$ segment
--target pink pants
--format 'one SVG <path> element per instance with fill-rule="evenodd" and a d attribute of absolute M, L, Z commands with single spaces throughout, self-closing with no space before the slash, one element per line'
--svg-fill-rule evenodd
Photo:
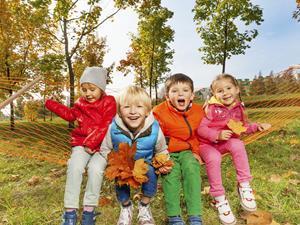
<path fill-rule="evenodd" d="M 200 144 L 200 155 L 204 162 L 205 162 L 208 178 L 210 185 L 210 194 L 214 197 L 226 194 L 224 188 L 222 184 L 221 167 L 222 155 L 226 153 L 230 153 L 232 157 L 236 171 L 237 175 L 237 180 L 239 183 L 249 181 L 252 179 L 249 166 L 248 159 L 244 143 L 240 140 L 236 138 L 232 138 L 227 141 L 222 142 L 217 144 Z"/>

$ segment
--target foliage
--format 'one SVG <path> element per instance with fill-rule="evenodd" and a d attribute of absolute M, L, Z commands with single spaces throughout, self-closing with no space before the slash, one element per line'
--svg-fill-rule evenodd
<path fill-rule="evenodd" d="M 131 51 L 127 53 L 127 57 L 125 60 L 121 60 L 118 69 L 126 74 L 133 72 L 135 76 L 135 82 L 142 87 L 149 87 L 150 96 L 152 96 L 152 89 L 154 86 L 157 96 L 157 85 L 163 81 L 163 75 L 171 71 L 168 67 L 173 57 L 173 52 L 168 45 L 173 39 L 174 32 L 166 23 L 174 14 L 166 8 L 161 6 L 161 0 L 157 0 L 155 1 L 145 1 L 143 7 L 138 8 L 137 12 L 139 16 L 138 29 L 138 35 L 132 35 L 131 40 Z"/>
<path fill-rule="evenodd" d="M 29 78 L 36 76 L 37 72 L 37 64 L 38 58 L 42 57 L 45 53 L 44 50 L 52 46 L 53 38 L 45 33 L 46 25 L 49 20 L 48 13 L 49 1 L 44 1 L 43 4 L 38 5 L 33 1 L 27 1 L 13 0 L 11 1 L 1 1 L 0 6 L 0 10 L 1 14 L 0 19 L 0 78 L 4 79 L 6 84 L 4 87 L 0 87 L 1 96 L 6 98 L 12 95 L 14 91 L 18 90 L 27 80 Z M 12 102 L 10 105 L 11 129 L 14 129 L 14 105 Z M 49 26 L 48 29 L 52 29 Z"/>
<path fill-rule="evenodd" d="M 270 75 L 266 77 L 264 77 L 261 75 L 257 77 L 256 76 L 249 86 L 249 94 L 252 95 L 262 95 L 266 94 L 267 95 L 282 94 L 295 93 L 299 93 L 300 85 L 299 79 L 298 81 L 296 77 L 296 76 L 291 73 L 292 72 L 289 72 L 285 73 L 279 75 L 281 76 L 276 76 Z"/>
<path fill-rule="evenodd" d="M 248 43 L 258 35 L 258 31 L 255 29 L 241 31 L 240 27 L 242 23 L 245 27 L 253 23 L 260 25 L 263 20 L 262 17 L 262 11 L 257 5 L 253 5 L 250 0 L 241 0 L 243 1 L 235 0 L 212 1 L 206 0 L 196 0 L 196 1 L 193 11 L 195 14 L 194 19 L 197 25 L 197 32 L 203 41 L 204 46 L 198 49 L 204 54 L 202 58 L 206 64 L 219 64 L 223 66 L 222 71 L 224 74 L 225 68 L 226 60 L 231 58 L 232 55 L 245 54 L 245 50 L 250 47 Z"/>
<path fill-rule="evenodd" d="M 31 101 L 27 101 L 24 106 L 24 115 L 26 119 L 27 120 L 33 122 L 37 120 L 38 116 L 38 110 L 41 105 L 41 102 L 37 100 L 33 100 Z"/>

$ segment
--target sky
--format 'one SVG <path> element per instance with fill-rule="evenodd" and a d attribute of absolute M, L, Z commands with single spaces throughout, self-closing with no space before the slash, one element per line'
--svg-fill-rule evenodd
<path fill-rule="evenodd" d="M 268 75 L 272 69 L 275 74 L 287 68 L 288 66 L 300 63 L 300 23 L 292 18 L 292 14 L 296 7 L 296 0 L 252 0 L 252 3 L 260 6 L 263 10 L 263 15 L 264 21 L 260 26 L 256 26 L 260 35 L 250 43 L 251 48 L 246 49 L 245 55 L 232 56 L 226 63 L 226 72 L 234 75 L 238 78 L 248 78 L 252 79 L 260 72 L 264 75 Z M 171 74 L 178 73 L 182 73 L 186 74 L 192 78 L 196 89 L 208 87 L 215 76 L 220 73 L 222 69 L 221 65 L 216 66 L 204 64 L 201 58 L 202 54 L 198 50 L 202 43 L 200 38 L 196 31 L 196 25 L 193 19 L 193 15 L 192 10 L 194 6 L 194 0 L 175 0 L 162 0 L 162 4 L 170 10 L 174 12 L 173 18 L 170 19 L 168 23 L 175 32 L 174 39 L 170 46 L 175 52 L 171 69 Z M 126 54 L 130 49 L 130 38 L 129 33 L 136 34 L 138 20 L 136 15 L 133 10 L 126 9 L 118 13 L 111 22 L 104 23 L 96 33 L 100 36 L 106 36 L 109 51 L 105 57 L 104 66 L 108 66 L 115 61 L 117 63 L 122 59 L 126 58 Z M 108 92 L 119 92 L 119 90 L 133 83 L 133 76 L 124 77 L 120 72 L 115 71 L 113 77 L 113 84 L 108 85 Z M 113 1 L 104 0 L 103 14 L 111 12 L 113 4 Z"/>

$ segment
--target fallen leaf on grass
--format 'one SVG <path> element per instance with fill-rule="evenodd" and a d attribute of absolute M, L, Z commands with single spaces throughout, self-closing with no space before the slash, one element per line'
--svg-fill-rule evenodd
<path fill-rule="evenodd" d="M 290 145 L 296 145 L 300 143 L 299 139 L 291 139 L 290 141 Z"/>
<path fill-rule="evenodd" d="M 280 175 L 276 174 L 272 174 L 270 177 L 269 181 L 275 183 L 280 183 L 282 179 L 282 177 Z"/>
<path fill-rule="evenodd" d="M 30 186 L 34 186 L 38 184 L 39 182 L 40 184 L 41 178 L 37 176 L 32 176 L 27 182 L 28 185 Z"/>
<path fill-rule="evenodd" d="M 203 188 L 203 192 L 202 190 L 201 193 L 203 195 L 208 195 L 210 190 L 210 188 L 211 187 L 207 186 Z"/>
<path fill-rule="evenodd" d="M 246 224 L 249 225 L 271 225 L 272 221 L 272 217 L 271 213 L 270 213 L 266 211 L 262 211 L 258 210 L 259 211 L 248 213 L 246 213 L 240 217 L 246 220 Z"/>
<path fill-rule="evenodd" d="M 133 200 L 136 201 L 140 201 L 143 195 L 140 191 L 139 193 L 138 193 L 133 196 Z"/>
<path fill-rule="evenodd" d="M 102 207 L 109 205 L 113 202 L 112 201 L 111 197 L 101 197 L 99 200 L 99 206 Z"/>
<path fill-rule="evenodd" d="M 290 155 L 290 160 L 293 161 L 299 161 L 300 160 L 300 156 L 298 155 L 292 154 L 294 155 Z"/>
<path fill-rule="evenodd" d="M 269 225 L 280 225 L 280 224 L 273 220 L 271 224 Z"/>
<path fill-rule="evenodd" d="M 298 175 L 298 172 L 290 170 L 289 171 L 283 174 L 282 177 L 287 178 L 294 175 Z"/>
<path fill-rule="evenodd" d="M 20 175 L 11 175 L 9 179 L 9 181 L 16 181 L 20 180 Z"/>
<path fill-rule="evenodd" d="M 50 175 L 52 178 L 58 178 L 65 175 L 65 170 L 63 169 L 60 170 L 56 169 L 52 169 Z"/>
<path fill-rule="evenodd" d="M 294 179 L 289 179 L 288 183 L 289 182 L 291 184 L 296 185 L 300 184 L 300 180 Z"/>

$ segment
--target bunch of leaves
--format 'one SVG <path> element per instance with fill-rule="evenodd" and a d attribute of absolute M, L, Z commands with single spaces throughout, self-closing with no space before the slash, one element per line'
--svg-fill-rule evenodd
<path fill-rule="evenodd" d="M 154 158 L 153 156 L 152 164 L 155 169 L 156 169 L 155 173 L 157 174 L 161 174 L 160 173 L 158 169 L 162 167 L 173 167 L 174 164 L 172 160 L 170 159 L 169 159 L 168 155 L 164 154 L 157 154 L 157 156 L 156 154 Z"/>
<path fill-rule="evenodd" d="M 108 166 L 105 172 L 105 176 L 110 180 L 116 180 L 117 184 L 121 186 L 126 184 L 134 188 L 138 188 L 143 183 L 148 181 L 146 174 L 148 170 L 148 166 L 143 159 L 134 160 L 134 156 L 136 152 L 136 143 L 131 146 L 127 143 L 119 143 L 119 151 L 112 151 L 108 156 Z"/>
<path fill-rule="evenodd" d="M 248 129 L 244 126 L 243 127 L 243 123 L 241 121 L 237 121 L 230 119 L 228 123 L 227 124 L 228 128 L 234 133 L 238 135 L 242 135 L 240 134 L 244 132 Z"/>

